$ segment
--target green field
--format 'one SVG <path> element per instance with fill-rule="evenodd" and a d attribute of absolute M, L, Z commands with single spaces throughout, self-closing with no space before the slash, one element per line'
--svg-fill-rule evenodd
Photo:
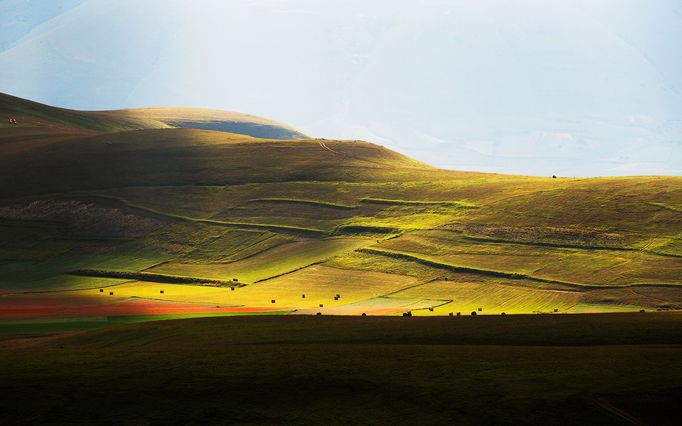
<path fill-rule="evenodd" d="M 682 308 L 682 177 L 552 178 L 461 172 L 437 169 L 369 142 L 312 139 L 285 125 L 249 115 L 194 109 L 149 109 L 95 112 L 70 111 L 0 95 L 0 112 L 18 117 L 19 125 L 0 124 L 0 206 L 0 320 L 82 316 L 177 315 L 186 306 L 189 314 L 226 314 L 221 310 L 350 315 L 447 315 L 455 312 L 489 314 L 667 311 Z"/>
<path fill-rule="evenodd" d="M 44 422 L 99 424 L 196 424 L 217 423 L 262 424 L 608 424 L 677 424 L 682 377 L 679 361 L 682 351 L 682 316 L 677 313 L 482 316 L 414 318 L 392 317 L 278 316 L 205 318 L 123 325 L 54 339 L 41 339 L 31 335 L 0 339 L 0 421 L 4 424 Z"/>

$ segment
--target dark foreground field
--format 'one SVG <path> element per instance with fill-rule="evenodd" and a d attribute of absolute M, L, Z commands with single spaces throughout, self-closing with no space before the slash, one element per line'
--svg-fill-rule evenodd
<path fill-rule="evenodd" d="M 427 318 L 379 317 L 231 317 L 165 321 L 120 326 L 50 340 L 31 347 L 13 347 L 6 339 L 0 358 L 0 424 L 31 423 L 185 424 L 226 423 L 249 424 L 406 424 L 676 424 L 682 395 L 682 315 L 675 313 L 636 314 L 500 316 Z"/>

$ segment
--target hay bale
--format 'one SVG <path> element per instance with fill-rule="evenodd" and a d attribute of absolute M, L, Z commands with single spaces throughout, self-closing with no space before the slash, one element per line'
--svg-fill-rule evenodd
<path fill-rule="evenodd" d="M 504 312 L 502 312 L 501 315 L 504 316 L 507 314 Z"/>
<path fill-rule="evenodd" d="M 430 312 L 433 312 L 434 310 L 434 308 L 432 307 L 430 307 L 428 308 Z"/>
<path fill-rule="evenodd" d="M 160 290 L 160 294 L 164 294 L 164 290 Z"/>
<path fill-rule="evenodd" d="M 554 308 L 553 311 L 555 313 L 559 312 L 558 311 L 558 308 Z"/>
<path fill-rule="evenodd" d="M 476 316 L 477 314 L 477 312 L 476 311 L 472 311 L 471 314 L 471 316 Z"/>
<path fill-rule="evenodd" d="M 109 292 L 109 295 L 113 295 L 114 293 L 113 292 Z"/>
<path fill-rule="evenodd" d="M 482 312 L 483 309 L 480 307 L 476 310 L 478 310 L 478 312 Z"/>
<path fill-rule="evenodd" d="M 231 291 L 234 291 L 236 289 L 234 288 L 236 287 L 232 286 L 230 287 Z"/>
<path fill-rule="evenodd" d="M 321 312 L 317 312 L 316 314 L 317 316 L 321 316 L 323 314 Z"/>
<path fill-rule="evenodd" d="M 101 294 L 104 290 L 103 289 L 99 289 L 99 291 Z"/>
<path fill-rule="evenodd" d="M 646 311 L 643 309 L 642 309 L 638 312 L 643 313 Z"/>
<path fill-rule="evenodd" d="M 366 316 L 366 313 L 362 313 L 362 316 Z"/>
<path fill-rule="evenodd" d="M 321 308 L 325 306 L 323 304 L 319 304 L 319 308 L 320 306 Z"/>
<path fill-rule="evenodd" d="M 449 315 L 451 318 L 453 316 L 453 312 L 450 312 Z"/>
<path fill-rule="evenodd" d="M 457 316 L 461 316 L 461 312 L 457 312 L 456 315 Z"/>
<path fill-rule="evenodd" d="M 232 281 L 234 282 L 238 282 L 238 278 L 233 278 Z"/>
<path fill-rule="evenodd" d="M 307 295 L 303 294 L 302 293 L 301 298 L 305 299 L 307 297 L 305 296 Z"/>

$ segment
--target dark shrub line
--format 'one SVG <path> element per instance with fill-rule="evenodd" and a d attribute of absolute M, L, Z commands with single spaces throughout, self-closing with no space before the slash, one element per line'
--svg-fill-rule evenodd
<path fill-rule="evenodd" d="M 336 228 L 335 234 L 388 234 L 400 232 L 400 228 L 379 226 L 365 225 L 343 225 Z"/>
<path fill-rule="evenodd" d="M 88 269 L 79 269 L 68 273 L 69 275 L 107 278 L 130 279 L 140 281 L 179 284 L 191 284 L 220 287 L 241 287 L 243 284 L 231 281 L 218 280 L 193 277 L 187 277 L 139 272 L 116 271 L 112 271 Z"/>

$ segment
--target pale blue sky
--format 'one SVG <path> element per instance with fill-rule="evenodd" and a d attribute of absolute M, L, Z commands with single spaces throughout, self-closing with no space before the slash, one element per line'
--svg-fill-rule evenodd
<path fill-rule="evenodd" d="M 0 91 L 64 107 L 95 109 L 166 105 L 200 106 L 249 112 L 286 122 L 314 136 L 371 140 L 441 167 L 522 174 L 583 176 L 642 174 L 682 174 L 682 0 L 338 0 L 0 0 Z"/>

